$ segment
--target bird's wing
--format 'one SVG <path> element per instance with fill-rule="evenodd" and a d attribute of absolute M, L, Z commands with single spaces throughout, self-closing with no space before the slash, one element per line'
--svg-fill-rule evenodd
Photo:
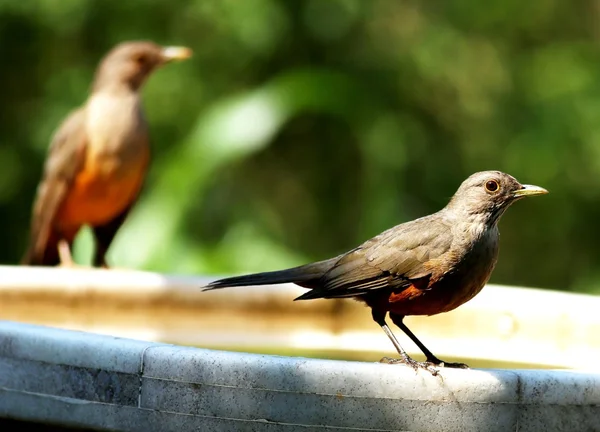
<path fill-rule="evenodd" d="M 70 186 L 83 165 L 85 158 L 87 139 L 85 128 L 85 109 L 81 108 L 71 113 L 58 129 L 52 139 L 45 164 L 43 177 L 38 187 L 31 222 L 30 247 L 28 255 L 35 256 L 43 253 L 56 213 L 66 196 Z"/>
<path fill-rule="evenodd" d="M 452 241 L 451 225 L 441 219 L 429 218 L 422 219 L 397 226 L 369 240 L 360 246 L 344 255 L 322 278 L 317 288 L 304 294 L 301 299 L 351 297 L 368 293 L 376 289 L 387 288 L 401 290 L 420 280 L 429 280 L 433 272 L 433 263 L 450 252 Z"/>

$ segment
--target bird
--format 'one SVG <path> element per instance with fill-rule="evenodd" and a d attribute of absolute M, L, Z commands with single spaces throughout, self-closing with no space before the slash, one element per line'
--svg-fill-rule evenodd
<path fill-rule="evenodd" d="M 150 161 L 149 133 L 141 102 L 140 92 L 148 77 L 159 67 L 172 61 L 188 59 L 192 53 L 191 49 L 177 46 L 163 47 L 149 41 L 127 41 L 114 46 L 99 63 L 87 101 L 69 114 L 53 135 L 44 166 L 42 178 L 38 186 L 33 206 L 28 247 L 21 261 L 22 265 L 61 266 L 75 266 L 71 253 L 71 247 L 75 237 L 82 226 L 89 225 L 95 238 L 95 248 L 92 263 L 94 267 L 108 267 L 105 256 L 112 241 L 136 201 L 142 187 Z"/>
<path fill-rule="evenodd" d="M 333 258 L 288 269 L 226 278 L 212 281 L 202 291 L 233 287 L 293 283 L 309 290 L 294 300 L 353 298 L 371 307 L 372 318 L 383 330 L 399 354 L 399 359 L 383 358 L 381 362 L 406 364 L 416 369 L 421 368 L 438 371 L 434 367 L 468 368 L 467 364 L 445 362 L 436 357 L 414 334 L 403 321 L 406 316 L 419 315 L 433 315 L 451 311 L 468 301 L 480 292 L 489 279 L 497 261 L 499 241 L 498 221 L 510 205 L 521 198 L 549 193 L 546 189 L 537 186 L 521 184 L 511 175 L 498 171 L 484 171 L 475 173 L 464 180 L 446 206 L 438 212 L 398 225 L 366 241 L 354 249 Z M 397 326 L 416 344 L 426 357 L 426 362 L 416 361 L 408 355 L 386 322 L 388 314 L 392 322 Z"/>

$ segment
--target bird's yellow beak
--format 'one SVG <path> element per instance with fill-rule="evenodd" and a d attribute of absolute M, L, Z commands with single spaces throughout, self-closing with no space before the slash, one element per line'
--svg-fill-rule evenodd
<path fill-rule="evenodd" d="M 188 59 L 192 56 L 192 50 L 186 47 L 181 47 L 171 46 L 169 47 L 165 47 L 162 51 L 162 55 L 164 62 L 177 61 Z"/>
<path fill-rule="evenodd" d="M 517 198 L 528 196 L 540 195 L 549 193 L 547 190 L 541 187 L 533 185 L 522 185 L 522 189 L 516 190 L 513 194 L 514 197 Z"/>

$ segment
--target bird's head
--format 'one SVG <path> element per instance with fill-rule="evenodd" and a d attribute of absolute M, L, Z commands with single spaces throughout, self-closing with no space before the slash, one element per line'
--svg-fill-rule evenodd
<path fill-rule="evenodd" d="M 188 59 L 193 52 L 187 47 L 162 47 L 151 42 L 143 41 L 121 43 L 113 48 L 102 60 L 97 71 L 94 83 L 94 92 L 113 85 L 125 85 L 133 90 L 139 89 L 149 75 L 157 68 L 171 61 Z"/>
<path fill-rule="evenodd" d="M 549 193 L 546 189 L 532 185 L 523 185 L 510 175 L 499 171 L 484 171 L 473 174 L 462 183 L 447 206 L 448 210 L 462 214 L 466 213 L 489 223 L 496 223 L 508 207 L 514 202 L 524 197 L 545 194 Z"/>

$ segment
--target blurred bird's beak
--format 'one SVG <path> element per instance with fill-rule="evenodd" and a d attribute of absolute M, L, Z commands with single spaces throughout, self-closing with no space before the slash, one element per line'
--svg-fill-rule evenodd
<path fill-rule="evenodd" d="M 513 195 L 516 198 L 522 198 L 520 197 L 547 194 L 548 192 L 547 190 L 538 186 L 532 185 L 522 185 L 522 188 L 514 192 Z"/>
<path fill-rule="evenodd" d="M 184 60 L 190 58 L 192 55 L 192 50 L 186 47 L 165 47 L 162 51 L 163 62 L 166 62 Z"/>

